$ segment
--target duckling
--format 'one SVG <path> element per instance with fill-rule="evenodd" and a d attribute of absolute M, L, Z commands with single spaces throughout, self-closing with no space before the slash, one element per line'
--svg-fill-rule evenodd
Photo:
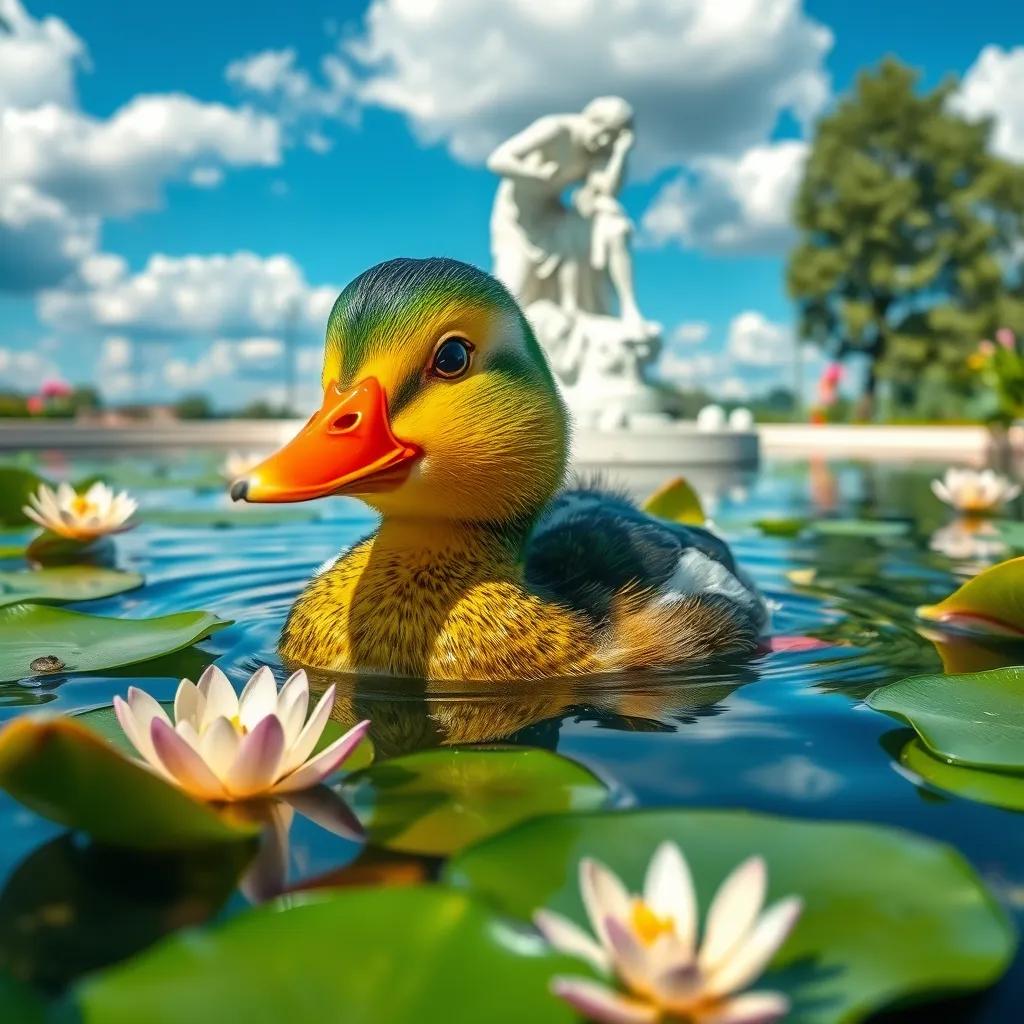
<path fill-rule="evenodd" d="M 527 320 L 511 295 L 489 274 L 452 258 L 394 259 L 367 270 L 344 289 L 329 315 L 322 376 L 323 404 L 292 441 L 231 485 L 232 498 L 256 502 L 294 502 L 338 494 L 358 496 L 382 516 L 377 530 L 317 573 L 295 601 L 280 637 L 279 652 L 289 665 L 444 680 L 507 681 L 669 666 L 717 655 L 741 655 L 753 651 L 766 616 L 763 600 L 735 565 L 725 544 L 706 530 L 682 527 L 645 515 L 625 498 L 587 485 L 561 492 L 568 458 L 568 420 L 555 381 Z"/>

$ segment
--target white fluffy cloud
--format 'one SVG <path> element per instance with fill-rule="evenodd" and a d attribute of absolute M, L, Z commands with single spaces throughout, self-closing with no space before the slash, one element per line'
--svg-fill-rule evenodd
<path fill-rule="evenodd" d="M 704 321 L 689 321 L 678 324 L 669 335 L 669 345 L 684 346 L 700 344 L 707 340 L 710 335 L 710 325 Z"/>
<path fill-rule="evenodd" d="M 263 257 L 246 252 L 177 258 L 156 254 L 139 273 L 131 274 L 122 260 L 107 256 L 92 257 L 83 264 L 81 286 L 45 291 L 39 299 L 40 318 L 55 327 L 73 325 L 77 328 L 139 340 L 198 337 L 249 338 L 249 356 L 264 352 L 274 335 L 294 328 L 321 335 L 338 290 L 332 286 L 311 287 L 295 262 L 286 255 Z"/>
<path fill-rule="evenodd" d="M 359 91 L 362 101 L 403 112 L 423 139 L 444 141 L 456 158 L 480 162 L 494 145 L 541 114 L 579 109 L 596 95 L 619 94 L 635 105 L 638 123 L 637 154 L 646 170 L 702 155 L 738 152 L 767 138 L 783 110 L 806 122 L 820 111 L 830 91 L 822 62 L 832 43 L 831 31 L 807 16 L 800 0 L 529 0 L 503 5 L 477 0 L 374 0 L 367 13 L 363 36 L 349 47 L 369 71 Z"/>
<path fill-rule="evenodd" d="M 72 104 L 74 97 L 74 77 L 76 66 L 86 61 L 86 47 L 64 21 L 53 16 L 37 20 L 30 17 L 19 0 L 0 0 L 0 18 L 7 31 L 0 30 L 0 109 L 11 107 L 27 108 L 52 102 L 65 105 Z"/>
<path fill-rule="evenodd" d="M 348 66 L 335 54 L 325 55 L 320 62 L 320 82 L 315 81 L 307 71 L 296 66 L 296 52 L 292 47 L 278 50 L 265 50 L 231 62 L 225 72 L 227 80 L 251 98 L 269 107 L 283 123 L 307 127 L 302 137 L 305 144 L 316 153 L 325 153 L 331 148 L 331 140 L 315 126 L 325 120 L 335 119 L 350 123 L 357 121 L 356 80 Z"/>
<path fill-rule="evenodd" d="M 21 392 L 35 391 L 44 379 L 58 376 L 58 369 L 52 358 L 35 350 L 22 350 L 0 347 L 0 385 Z"/>
<path fill-rule="evenodd" d="M 85 46 L 64 22 L 57 18 L 33 19 L 16 0 L 0 0 L 0 14 L 8 28 L 0 34 L 0 135 L 3 147 L 3 174 L 0 183 L 0 290 L 31 290 L 61 282 L 96 248 L 103 219 L 159 206 L 167 182 L 185 179 L 202 188 L 217 185 L 226 167 L 265 166 L 280 162 L 281 130 L 274 116 L 245 107 L 203 102 L 183 94 L 137 96 L 106 118 L 94 118 L 76 107 L 74 77 L 85 56 Z"/>
<path fill-rule="evenodd" d="M 734 317 L 730 323 L 727 334 L 726 351 L 729 358 L 736 364 L 759 367 L 783 366 L 791 364 L 794 356 L 794 341 L 792 329 L 788 326 L 770 321 L 761 312 L 745 311 Z"/>
<path fill-rule="evenodd" d="M 710 157 L 694 161 L 691 179 L 682 176 L 664 185 L 643 216 L 642 225 L 646 238 L 657 244 L 674 241 L 684 246 L 723 252 L 779 252 L 793 240 L 790 209 L 800 181 L 808 149 L 806 142 L 790 140 L 751 147 L 738 158 Z"/>
<path fill-rule="evenodd" d="M 1024 162 L 1024 45 L 1007 50 L 993 44 L 984 48 L 973 65 L 969 68 L 953 101 L 954 108 L 969 117 L 990 117 L 994 119 L 992 147 L 995 152 L 1010 159 Z"/>

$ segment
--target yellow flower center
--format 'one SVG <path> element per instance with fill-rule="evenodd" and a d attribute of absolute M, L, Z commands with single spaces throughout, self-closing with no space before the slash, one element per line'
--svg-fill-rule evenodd
<path fill-rule="evenodd" d="M 95 509 L 95 505 L 83 495 L 76 495 L 71 504 L 71 510 L 74 515 L 81 518 L 92 513 Z"/>
<path fill-rule="evenodd" d="M 635 933 L 645 945 L 652 945 L 662 934 L 671 934 L 674 930 L 675 922 L 671 916 L 661 917 L 641 899 L 635 899 L 632 906 L 632 925 Z"/>
<path fill-rule="evenodd" d="M 240 716 L 237 714 L 228 719 L 235 730 L 235 731 L 244 736 L 248 731 L 246 727 L 241 721 Z"/>

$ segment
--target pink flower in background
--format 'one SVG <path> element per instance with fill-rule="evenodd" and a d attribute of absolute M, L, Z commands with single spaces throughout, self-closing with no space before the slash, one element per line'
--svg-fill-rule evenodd
<path fill-rule="evenodd" d="M 1006 349 L 1011 351 L 1015 349 L 1016 341 L 1014 333 L 1011 329 L 1005 327 L 997 330 L 995 336 L 997 341 Z"/>
<path fill-rule="evenodd" d="M 26 407 L 29 413 L 33 415 L 40 415 L 44 410 L 45 404 L 43 398 L 40 396 L 31 396 L 26 401 Z"/>
<path fill-rule="evenodd" d="M 993 355 L 997 349 L 995 345 L 990 339 L 983 339 L 978 346 L 978 352 L 987 357 Z"/>
<path fill-rule="evenodd" d="M 40 390 L 41 397 L 46 398 L 53 398 L 66 397 L 72 394 L 72 388 L 67 382 L 57 378 L 51 378 L 43 381 Z"/>
<path fill-rule="evenodd" d="M 835 387 L 841 382 L 843 375 L 843 369 L 840 363 L 831 363 L 824 369 L 821 379 L 821 384 Z"/>

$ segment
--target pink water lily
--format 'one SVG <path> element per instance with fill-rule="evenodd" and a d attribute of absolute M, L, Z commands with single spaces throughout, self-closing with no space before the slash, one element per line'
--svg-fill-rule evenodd
<path fill-rule="evenodd" d="M 305 671 L 295 672 L 278 691 L 272 672 L 264 665 L 252 675 L 239 696 L 221 670 L 210 666 L 196 684 L 182 679 L 175 696 L 173 721 L 151 694 L 131 686 L 125 699 L 114 697 L 115 714 L 124 732 L 145 763 L 175 785 L 202 799 L 216 801 L 243 800 L 267 795 L 293 793 L 319 784 L 342 764 L 363 739 L 371 723 L 362 721 L 315 756 L 311 756 L 329 720 L 335 693 L 334 685 L 327 689 L 307 719 L 309 686 Z"/>
<path fill-rule="evenodd" d="M 580 863 L 580 890 L 594 936 L 565 918 L 545 909 L 537 912 L 534 922 L 550 944 L 560 951 L 586 960 L 600 973 L 619 982 L 621 991 L 599 981 L 574 977 L 556 977 L 551 989 L 591 1020 L 611 1024 L 655 1024 L 667 1018 L 701 1024 L 769 1024 L 786 1016 L 790 1001 L 781 993 L 764 991 L 742 992 L 762 974 L 790 933 L 803 907 L 799 898 L 785 897 L 762 913 L 767 883 L 766 866 L 761 857 L 752 857 L 733 871 L 720 887 L 709 908 L 701 942 L 698 938 L 698 909 L 695 889 L 687 863 L 677 844 L 664 842 L 658 847 L 648 867 L 642 895 L 630 894 L 615 873 L 592 858 Z"/>

